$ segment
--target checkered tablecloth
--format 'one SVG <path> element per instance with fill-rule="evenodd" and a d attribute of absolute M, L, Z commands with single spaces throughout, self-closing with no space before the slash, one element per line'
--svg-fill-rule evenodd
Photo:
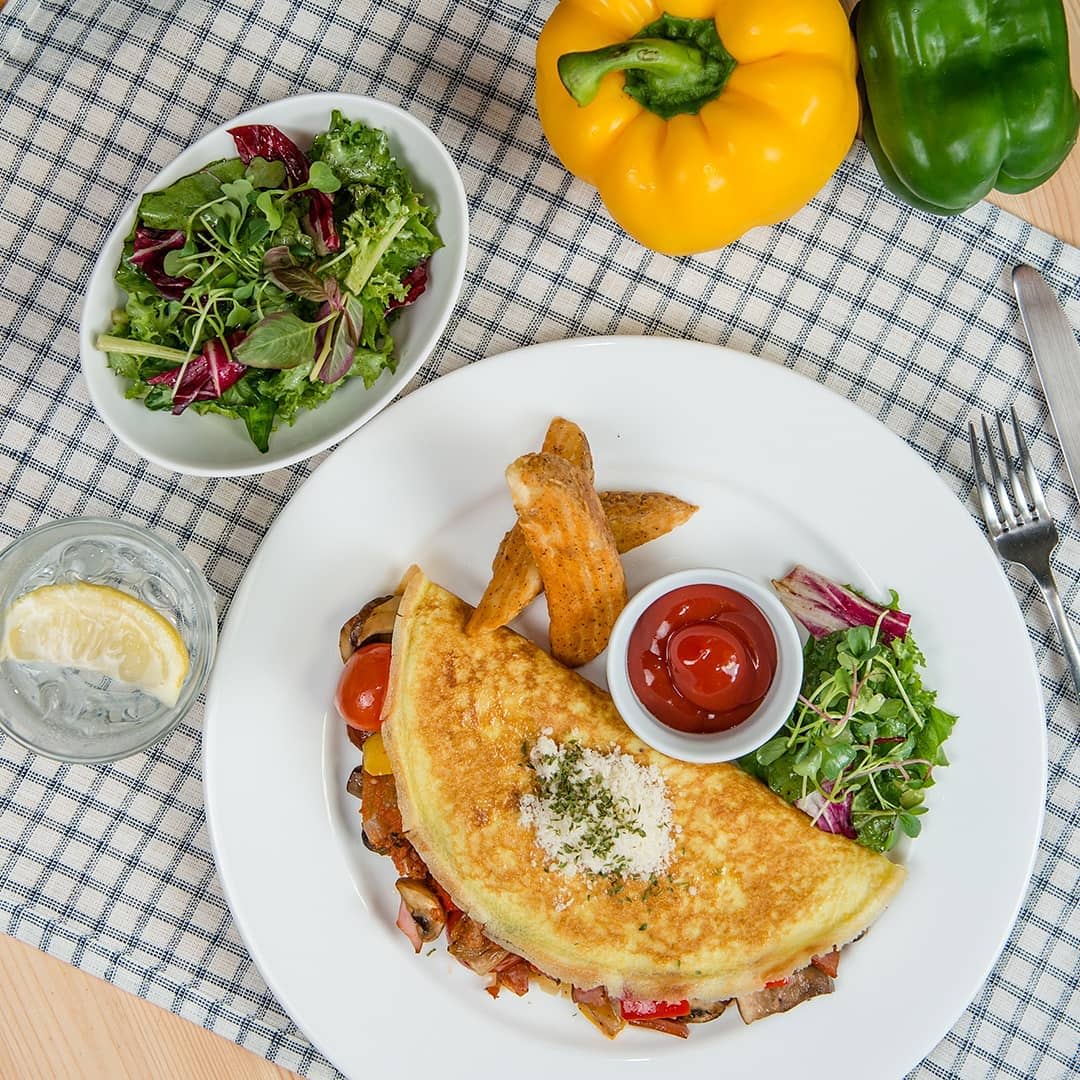
<path fill-rule="evenodd" d="M 596 333 L 657 333 L 718 342 L 765 356 L 829 385 L 897 431 L 966 499 L 970 482 L 961 424 L 970 413 L 1018 402 L 1063 540 L 1058 567 L 1067 605 L 1076 605 L 1080 575 L 1078 520 L 1008 287 L 1008 270 L 1020 259 L 1040 267 L 1080 326 L 1080 253 L 985 204 L 960 219 L 934 220 L 909 211 L 884 192 L 860 146 L 814 203 L 780 227 L 758 230 L 722 253 L 682 261 L 654 255 L 619 234 L 588 187 L 570 178 L 546 148 L 532 104 L 532 47 L 550 4 L 472 0 L 276 1 L 262 5 L 229 0 L 9 0 L 0 19 L 0 526 L 4 536 L 67 514 L 112 515 L 145 523 L 180 546 L 202 567 L 226 610 L 252 550 L 316 462 L 250 479 L 205 480 L 165 474 L 120 445 L 96 416 L 79 372 L 77 338 L 81 298 L 102 239 L 129 200 L 177 153 L 202 133 L 254 104 L 302 91 L 338 89 L 373 95 L 402 106 L 430 125 L 454 155 L 470 199 L 472 230 L 466 285 L 448 329 L 417 383 L 486 355 L 540 340 Z M 311 1077 L 334 1072 L 276 1005 L 236 933 L 216 876 L 203 815 L 200 761 L 201 713 L 196 710 L 165 744 L 108 768 L 65 766 L 38 758 L 0 736 L 0 928 Z M 913 1077 L 1076 1076 L 1077 1016 L 1078 720 L 1059 646 L 1032 586 L 1016 579 L 1048 702 L 1050 764 L 1046 822 L 1031 889 L 1003 956 L 973 1004 Z"/>

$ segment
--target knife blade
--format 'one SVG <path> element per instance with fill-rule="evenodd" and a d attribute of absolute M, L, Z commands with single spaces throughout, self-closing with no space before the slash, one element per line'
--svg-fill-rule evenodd
<path fill-rule="evenodd" d="M 1013 272 L 1012 279 L 1020 313 L 1051 418 L 1075 492 L 1080 491 L 1080 348 L 1061 302 L 1038 271 L 1028 265 L 1018 265 Z"/>

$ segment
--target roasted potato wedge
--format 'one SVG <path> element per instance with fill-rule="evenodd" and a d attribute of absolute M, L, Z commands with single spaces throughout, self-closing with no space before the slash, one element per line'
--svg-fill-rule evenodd
<path fill-rule="evenodd" d="M 543 590 L 543 581 L 519 527 L 515 525 L 504 537 L 492 566 L 492 577 L 479 604 L 470 618 L 467 629 L 470 634 L 487 631 L 509 623 Z M 672 495 L 661 492 L 617 492 L 600 492 L 600 499 L 618 550 L 622 554 L 664 535 L 687 521 L 699 508 Z"/>
<path fill-rule="evenodd" d="M 540 575 L 530 555 L 519 527 L 516 523 L 503 539 L 492 563 L 492 577 L 467 625 L 467 633 L 474 634 L 505 625 L 518 615 L 544 588 Z M 594 474 L 591 450 L 586 436 L 578 424 L 557 416 L 550 423 L 543 443 L 542 452 L 556 455 L 581 468 L 591 482 Z"/>
<path fill-rule="evenodd" d="M 520 526 L 516 523 L 502 540 L 492 564 L 492 576 L 479 603 L 470 617 L 466 627 L 467 633 L 475 634 L 494 629 L 510 622 L 543 590 L 543 581 L 530 553 Z"/>
<path fill-rule="evenodd" d="M 526 454 L 509 465 L 506 475 L 521 530 L 544 584 L 548 605 L 552 656 L 569 666 L 580 666 L 597 656 L 607 644 L 614 622 L 628 600 L 621 560 L 599 496 L 584 470 L 553 454 Z"/>
<path fill-rule="evenodd" d="M 577 424 L 564 418 L 556 417 L 550 423 L 540 452 L 559 456 L 582 470 L 590 483 L 594 481 L 594 467 L 590 445 L 584 432 Z"/>
<path fill-rule="evenodd" d="M 600 500 L 614 537 L 618 551 L 622 554 L 641 546 L 670 532 L 686 522 L 699 508 L 671 494 L 660 492 L 600 492 Z"/>

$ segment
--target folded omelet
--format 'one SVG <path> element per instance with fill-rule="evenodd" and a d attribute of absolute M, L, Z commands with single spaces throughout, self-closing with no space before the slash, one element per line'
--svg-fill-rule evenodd
<path fill-rule="evenodd" d="M 464 628 L 472 608 L 413 569 L 408 576 L 393 635 L 391 674 L 383 730 L 406 834 L 436 880 L 496 943 L 524 957 L 548 975 L 581 988 L 604 986 L 612 997 L 707 1003 L 754 992 L 861 934 L 882 912 L 904 879 L 903 868 L 850 840 L 815 829 L 809 818 L 732 764 L 696 765 L 673 760 L 647 747 L 626 727 L 607 694 L 508 628 L 468 637 Z M 612 830 L 600 823 L 582 840 L 581 828 L 556 836 L 550 811 L 572 816 L 581 809 L 566 793 L 607 792 L 600 783 L 560 787 L 552 773 L 570 747 L 577 762 L 598 761 L 619 784 L 614 799 L 590 805 L 612 807 Z M 620 828 L 622 854 L 604 871 L 602 856 L 611 860 Z M 633 806 L 635 789 L 649 797 Z M 646 801 L 653 811 L 634 818 Z"/>

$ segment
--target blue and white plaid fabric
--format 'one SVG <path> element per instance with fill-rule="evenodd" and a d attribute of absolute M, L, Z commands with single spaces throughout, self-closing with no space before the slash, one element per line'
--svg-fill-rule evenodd
<path fill-rule="evenodd" d="M 77 339 L 80 301 L 102 239 L 130 199 L 179 151 L 205 131 L 257 103 L 304 91 L 339 89 L 377 96 L 407 109 L 434 128 L 458 163 L 470 201 L 473 233 L 465 288 L 451 324 L 417 384 L 480 357 L 536 341 L 594 333 L 668 334 L 724 343 L 787 365 L 845 395 L 900 434 L 966 499 L 971 481 L 963 425 L 969 415 L 1017 402 L 1063 536 L 1058 565 L 1067 605 L 1076 607 L 1080 570 L 1077 507 L 1040 397 L 1008 284 L 1008 270 L 1021 259 L 1040 267 L 1080 326 L 1080 253 L 985 204 L 960 219 L 933 220 L 906 209 L 883 190 L 860 147 L 812 204 L 782 226 L 759 230 L 720 254 L 676 261 L 639 248 L 613 227 L 591 189 L 569 177 L 545 146 L 532 103 L 532 46 L 550 5 L 529 2 L 280 0 L 267 6 L 231 0 L 10 0 L 0 17 L 0 529 L 6 537 L 59 516 L 92 513 L 141 521 L 174 542 L 203 567 L 225 610 L 253 549 L 314 463 L 245 480 L 202 480 L 163 473 L 118 444 L 95 414 L 79 371 Z M 56 765 L 0 738 L 0 928 L 311 1077 L 334 1073 L 276 1005 L 234 930 L 214 869 L 202 809 L 199 711 L 164 744 L 141 756 L 101 768 Z M 1048 702 L 1050 767 L 1046 822 L 1031 889 L 1005 951 L 976 1000 L 913 1077 L 1076 1076 L 1077 1031 L 1078 719 L 1057 640 L 1032 586 L 1016 578 Z"/>

